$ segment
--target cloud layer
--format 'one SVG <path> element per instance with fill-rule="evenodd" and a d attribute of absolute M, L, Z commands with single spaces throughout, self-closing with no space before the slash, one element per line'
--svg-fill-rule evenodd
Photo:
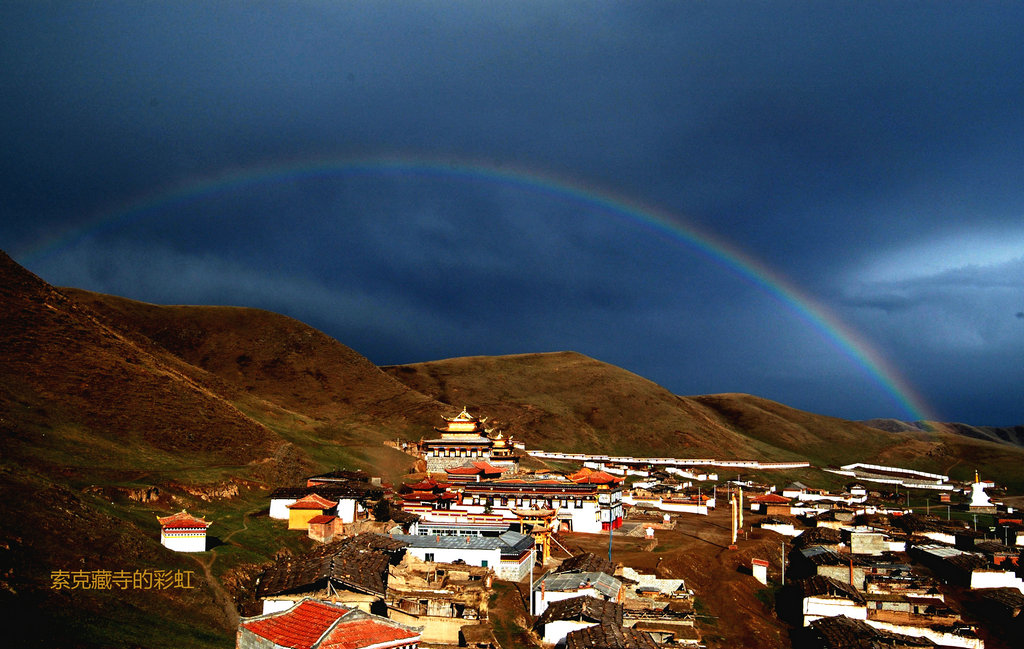
<path fill-rule="evenodd" d="M 0 10 L 0 112 L 11 127 L 0 131 L 0 245 L 47 280 L 158 302 L 250 304 L 300 317 L 382 364 L 460 355 L 574 349 L 626 367 L 681 393 L 747 391 L 822 413 L 854 418 L 912 416 L 882 384 L 831 340 L 735 271 L 631 219 L 541 188 L 450 174 L 419 175 L 386 170 L 272 179 L 163 203 L 118 219 L 119 206 L 231 170 L 316 159 L 411 156 L 527 171 L 647 205 L 722 239 L 779 273 L 852 328 L 921 392 L 939 417 L 979 424 L 1020 424 L 1024 416 L 1018 388 L 1024 381 L 1024 148 L 1019 30 L 1024 11 L 1018 3 L 770 3 L 338 3 L 312 0 L 300 3 L 6 3 Z M 66 231 L 89 233 L 47 248 Z"/>

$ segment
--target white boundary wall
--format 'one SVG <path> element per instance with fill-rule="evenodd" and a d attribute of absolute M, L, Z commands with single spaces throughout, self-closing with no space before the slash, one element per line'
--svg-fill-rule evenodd
<path fill-rule="evenodd" d="M 805 461 L 783 462 L 764 462 L 753 460 L 720 460 L 703 458 L 699 459 L 651 457 L 612 456 L 596 454 L 550 452 L 537 449 L 525 451 L 531 456 L 548 459 L 627 464 L 642 464 L 672 466 L 710 466 L 730 468 L 773 469 L 783 470 L 810 467 L 810 463 Z"/>

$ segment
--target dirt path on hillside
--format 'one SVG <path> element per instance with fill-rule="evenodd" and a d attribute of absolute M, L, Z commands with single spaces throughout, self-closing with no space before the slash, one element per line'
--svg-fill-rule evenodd
<path fill-rule="evenodd" d="M 240 616 L 232 598 L 223 587 L 218 579 L 213 575 L 212 568 L 217 556 L 217 547 L 210 550 L 209 557 L 205 561 L 197 556 L 191 556 L 202 568 L 204 574 L 217 602 L 222 608 L 229 628 L 237 628 Z M 248 518 L 251 512 L 243 513 L 242 527 L 231 532 L 221 539 L 222 544 L 227 544 L 231 537 L 238 533 L 248 529 Z"/>
<path fill-rule="evenodd" d="M 613 561 L 664 577 L 682 578 L 695 593 L 698 612 L 706 615 L 697 621 L 708 648 L 790 649 L 789 626 L 781 621 L 758 597 L 757 592 L 766 589 L 749 574 L 750 560 L 757 557 L 771 562 L 770 575 L 777 578 L 781 566 L 782 537 L 774 533 L 750 529 L 754 517 L 746 517 L 747 539 L 740 533 L 736 550 L 730 550 L 731 530 L 728 510 L 719 509 L 707 517 L 687 514 L 672 515 L 678 526 L 673 530 L 657 530 L 654 535 L 659 544 L 648 553 L 639 549 L 646 540 L 616 536 L 613 542 Z M 568 546 L 607 556 L 607 536 L 599 535 L 565 534 L 561 537 Z"/>
<path fill-rule="evenodd" d="M 192 556 L 193 559 L 199 564 L 212 591 L 217 602 L 223 609 L 227 626 L 232 629 L 236 629 L 239 621 L 239 615 L 232 599 L 212 573 L 211 567 L 215 557 L 212 555 L 208 561 L 203 561 L 200 557 Z"/>

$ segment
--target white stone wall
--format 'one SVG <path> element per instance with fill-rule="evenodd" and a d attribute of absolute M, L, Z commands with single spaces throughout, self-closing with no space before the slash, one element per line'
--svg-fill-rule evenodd
<path fill-rule="evenodd" d="M 761 529 L 773 531 L 781 535 L 793 537 L 798 536 L 802 531 L 796 530 L 792 524 L 761 524 Z"/>
<path fill-rule="evenodd" d="M 547 591 L 537 588 L 534 592 L 534 615 L 539 616 L 543 613 L 551 602 L 559 601 L 576 597 L 589 596 L 601 599 L 606 599 L 593 588 L 588 588 L 572 591 Z"/>
<path fill-rule="evenodd" d="M 495 569 L 498 578 L 506 581 L 519 582 L 526 578 L 530 571 L 534 555 L 531 551 L 526 557 L 519 561 L 514 561 L 500 560 L 498 565 Z"/>
<path fill-rule="evenodd" d="M 287 610 L 293 607 L 297 603 L 296 600 L 290 599 L 263 599 L 263 605 L 262 614 L 265 615 Z"/>
<path fill-rule="evenodd" d="M 649 588 L 656 588 L 663 593 L 668 594 L 678 590 L 683 584 L 685 580 L 679 579 L 664 579 L 658 578 L 653 574 L 647 574 L 641 573 L 630 567 L 623 567 L 622 576 L 625 579 L 638 582 L 638 587 Z"/>
<path fill-rule="evenodd" d="M 269 518 L 280 520 L 289 520 L 289 511 L 288 506 L 297 502 L 297 498 L 283 498 L 281 499 L 271 499 L 269 514 Z"/>
<path fill-rule="evenodd" d="M 194 533 L 169 533 L 162 531 L 161 536 L 161 543 L 169 549 L 180 552 L 202 552 L 206 550 L 206 535 L 205 531 Z"/>
<path fill-rule="evenodd" d="M 357 503 L 355 499 L 340 499 L 337 508 L 337 516 L 346 524 L 355 522 L 356 518 L 356 509 Z"/>
<path fill-rule="evenodd" d="M 464 561 L 467 565 L 476 566 L 483 566 L 486 560 L 488 567 L 497 571 L 500 563 L 500 549 L 496 547 L 492 549 L 462 548 L 420 548 L 408 547 L 407 552 L 423 561 L 428 561 L 426 555 L 433 554 L 432 562 L 452 563 L 458 560 Z"/>
<path fill-rule="evenodd" d="M 997 588 L 1005 587 L 1018 589 L 1024 595 L 1024 581 L 1011 572 L 999 570 L 974 570 L 971 575 L 971 579 L 970 588 L 974 589 Z"/>
<path fill-rule="evenodd" d="M 544 642 L 552 644 L 558 644 L 564 641 L 567 635 L 571 632 L 595 625 L 595 623 L 569 620 L 560 620 L 549 623 L 545 625 L 543 638 Z"/>
<path fill-rule="evenodd" d="M 802 607 L 803 617 L 803 626 L 808 626 L 810 622 L 823 617 L 834 617 L 842 615 L 852 619 L 867 620 L 867 607 L 863 604 L 858 604 L 850 600 L 820 597 L 808 597 L 803 599 Z"/>
<path fill-rule="evenodd" d="M 977 637 L 966 637 L 924 626 L 901 625 L 870 619 L 866 619 L 867 623 L 876 628 L 911 636 L 924 637 L 937 644 L 946 647 L 964 647 L 970 649 L 984 649 L 984 641 Z"/>

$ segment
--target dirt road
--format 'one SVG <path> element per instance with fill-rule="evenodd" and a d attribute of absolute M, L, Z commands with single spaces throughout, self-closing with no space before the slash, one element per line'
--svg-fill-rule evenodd
<path fill-rule="evenodd" d="M 731 532 L 728 510 L 719 509 L 707 517 L 687 514 L 672 515 L 677 527 L 672 530 L 657 530 L 654 535 L 659 544 L 649 552 L 641 551 L 646 539 L 618 536 L 613 538 L 612 559 L 645 572 L 655 571 L 661 577 L 685 578 L 687 586 L 695 591 L 698 612 L 707 615 L 698 620 L 708 648 L 788 649 L 791 645 L 787 626 L 757 596 L 767 597 L 768 591 L 749 574 L 750 559 L 759 558 L 771 561 L 770 576 L 778 580 L 783 537 L 771 532 L 751 529 L 752 516 L 746 518 L 747 539 L 740 533 L 737 550 L 730 550 Z M 603 535 L 563 534 L 559 537 L 570 549 L 593 552 L 601 556 L 607 556 L 609 539 Z"/>

